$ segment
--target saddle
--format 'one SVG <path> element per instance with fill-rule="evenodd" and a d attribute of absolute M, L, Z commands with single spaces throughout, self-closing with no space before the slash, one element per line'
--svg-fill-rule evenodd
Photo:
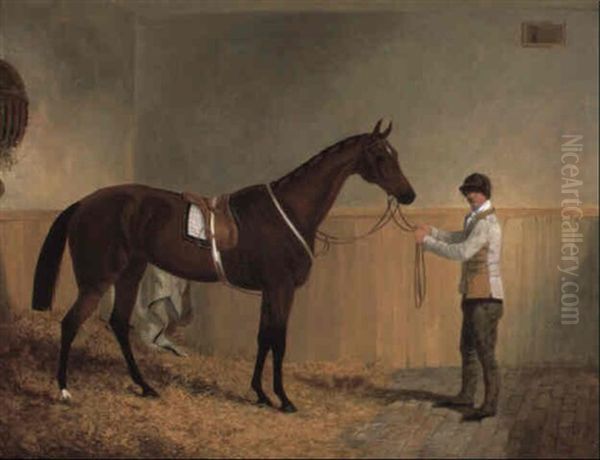
<path fill-rule="evenodd" d="M 213 197 L 204 197 L 191 192 L 183 192 L 182 197 L 186 202 L 197 206 L 201 212 L 206 228 L 206 234 L 209 240 L 215 239 L 218 250 L 227 250 L 235 248 L 238 242 L 238 228 L 229 204 L 229 194 L 225 194 Z M 214 236 L 211 232 L 211 214 L 214 214 Z"/>

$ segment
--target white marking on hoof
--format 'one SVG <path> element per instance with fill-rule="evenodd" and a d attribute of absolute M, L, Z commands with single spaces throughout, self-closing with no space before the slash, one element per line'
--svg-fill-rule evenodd
<path fill-rule="evenodd" d="M 72 396 L 68 390 L 66 389 L 61 389 L 60 392 L 60 401 L 63 402 L 69 402 L 72 400 Z"/>

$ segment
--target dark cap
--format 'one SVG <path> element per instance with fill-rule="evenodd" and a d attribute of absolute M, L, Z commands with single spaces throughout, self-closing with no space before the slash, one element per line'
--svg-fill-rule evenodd
<path fill-rule="evenodd" d="M 488 200 L 491 196 L 491 188 L 492 188 L 490 180 L 486 175 L 478 173 L 473 173 L 465 178 L 463 184 L 459 188 L 460 192 L 464 195 L 471 191 L 477 191 L 482 193 Z"/>

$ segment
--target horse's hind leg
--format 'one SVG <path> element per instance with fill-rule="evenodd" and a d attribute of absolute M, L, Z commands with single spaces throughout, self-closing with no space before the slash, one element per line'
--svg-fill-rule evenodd
<path fill-rule="evenodd" d="M 143 396 L 150 396 L 157 397 L 158 393 L 146 383 L 141 374 L 133 356 L 129 339 L 129 322 L 135 303 L 137 296 L 139 284 L 147 265 L 146 261 L 132 261 L 119 278 L 115 284 L 115 300 L 113 312 L 110 319 L 110 324 L 120 345 L 123 355 L 127 363 L 130 375 L 133 381 L 142 388 Z"/>
<path fill-rule="evenodd" d="M 69 352 L 73 341 L 80 327 L 96 308 L 101 297 L 108 287 L 108 284 L 99 289 L 92 290 L 88 289 L 80 289 L 77 300 L 62 320 L 61 327 L 61 346 L 57 376 L 58 384 L 60 391 L 60 396 L 62 400 L 70 400 L 71 396 L 67 389 L 67 368 Z"/>

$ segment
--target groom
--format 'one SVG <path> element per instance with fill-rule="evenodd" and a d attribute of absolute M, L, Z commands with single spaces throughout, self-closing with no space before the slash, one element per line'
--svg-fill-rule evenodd
<path fill-rule="evenodd" d="M 501 240 L 501 228 L 490 200 L 492 187 L 489 178 L 483 174 L 475 173 L 468 176 L 459 188 L 469 204 L 471 211 L 465 218 L 463 231 L 449 232 L 427 225 L 421 225 L 415 232 L 416 241 L 422 244 L 424 249 L 446 258 L 462 262 L 462 272 L 459 290 L 462 295 L 463 322 L 461 331 L 460 348 L 462 360 L 462 386 L 458 395 L 437 403 L 437 407 L 473 407 L 477 381 L 477 357 L 483 368 L 485 391 L 484 403 L 479 408 L 465 415 L 464 420 L 479 420 L 496 414 L 500 387 L 500 377 L 495 356 L 495 349 L 498 323 L 503 313 L 503 289 L 500 270 Z"/>

